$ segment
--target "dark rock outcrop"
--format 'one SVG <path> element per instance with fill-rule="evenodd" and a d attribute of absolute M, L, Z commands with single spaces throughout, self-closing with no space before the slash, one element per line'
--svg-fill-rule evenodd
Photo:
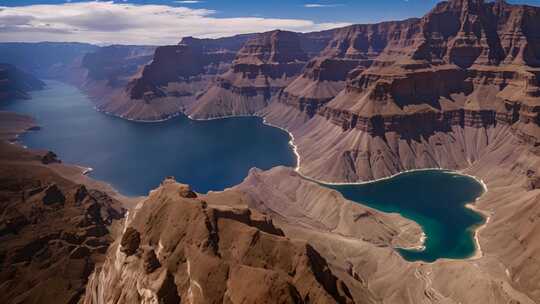
<path fill-rule="evenodd" d="M 144 266 L 145 273 L 149 274 L 153 272 L 158 268 L 162 266 L 161 265 L 155 253 L 155 251 L 150 249 L 144 252 L 143 261 L 143 268 Z"/>
<path fill-rule="evenodd" d="M 131 227 L 128 227 L 124 233 L 123 235 L 120 243 L 121 247 L 121 251 L 125 253 L 128 256 L 135 254 L 139 248 L 141 240 L 140 237 L 140 233 L 135 229 Z"/>
<path fill-rule="evenodd" d="M 55 183 L 45 188 L 44 193 L 42 200 L 45 205 L 50 205 L 60 203 L 58 204 L 63 204 L 65 201 L 65 197 L 62 192 Z"/>

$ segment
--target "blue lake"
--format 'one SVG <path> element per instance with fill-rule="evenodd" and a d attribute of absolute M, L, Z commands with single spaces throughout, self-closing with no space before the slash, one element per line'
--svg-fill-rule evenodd
<path fill-rule="evenodd" d="M 93 168 L 91 176 L 107 182 L 125 195 L 146 195 L 148 191 L 158 186 L 165 176 L 175 176 L 177 180 L 191 185 L 195 191 L 204 193 L 210 190 L 221 190 L 239 183 L 245 178 L 250 168 L 269 169 L 277 165 L 296 166 L 296 158 L 289 144 L 290 137 L 286 132 L 263 124 L 262 119 L 254 117 L 243 117 L 204 121 L 194 121 L 182 116 L 164 122 L 148 123 L 132 122 L 97 112 L 88 98 L 75 87 L 55 81 L 48 81 L 46 90 L 34 92 L 31 100 L 12 101 L 2 105 L 0 109 L 28 114 L 36 118 L 41 130 L 24 134 L 21 138 L 24 144 L 32 148 L 53 150 L 65 162 Z M 483 223 L 483 216 L 464 207 L 483 193 L 483 186 L 473 178 L 447 171 L 429 170 L 401 174 L 389 179 L 358 185 L 323 185 L 338 190 L 347 198 L 385 212 L 396 212 L 420 224 L 427 237 L 425 251 L 397 249 L 404 258 L 411 261 L 433 261 L 439 258 L 467 258 L 475 252 L 474 228 Z"/>
<path fill-rule="evenodd" d="M 27 147 L 52 150 L 65 162 L 92 168 L 91 176 L 109 183 L 122 193 L 128 195 L 146 195 L 148 191 L 158 186 L 165 176 L 175 176 L 177 180 L 191 185 L 196 191 L 204 193 L 210 190 L 221 190 L 239 183 L 245 178 L 250 168 L 255 167 L 267 169 L 280 165 L 295 166 L 296 158 L 289 144 L 290 137 L 286 132 L 263 124 L 262 119 L 254 117 L 246 117 L 205 121 L 194 121 L 182 116 L 163 122 L 149 123 L 137 123 L 110 116 L 97 112 L 87 97 L 75 87 L 55 81 L 48 81 L 46 90 L 33 92 L 31 100 L 19 100 L 10 102 L 1 109 L 32 115 L 42 130 L 25 134 L 20 138 Z"/>
<path fill-rule="evenodd" d="M 474 229 L 484 223 L 484 217 L 478 213 L 466 207 L 467 203 L 473 202 L 484 193 L 484 186 L 472 177 L 445 170 L 424 170 L 403 173 L 390 178 L 368 183 L 356 185 L 325 185 L 341 192 L 347 199 L 360 202 L 370 207 L 387 212 L 395 212 L 418 223 L 426 235 L 425 250 L 414 250 L 398 249 L 401 255 L 409 261 L 423 261 L 432 262 L 439 258 L 445 258 L 460 259 L 469 257 L 474 254 L 476 247 L 474 236 Z"/>

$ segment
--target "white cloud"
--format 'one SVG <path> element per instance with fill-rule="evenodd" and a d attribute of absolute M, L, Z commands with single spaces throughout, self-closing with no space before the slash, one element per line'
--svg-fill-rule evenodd
<path fill-rule="evenodd" d="M 253 17 L 221 18 L 214 17 L 215 11 L 206 9 L 195 9 L 184 7 L 175 7 L 164 5 L 138 5 L 125 3 L 103 2 L 94 1 L 45 5 L 34 5 L 14 7 L 0 7 L 0 41 L 74 41 L 107 44 L 115 43 L 124 44 L 153 44 L 157 45 L 177 43 L 183 36 L 208 37 L 220 37 L 243 33 L 261 32 L 276 29 L 290 30 L 302 32 L 322 30 L 347 25 L 346 23 L 317 23 L 309 20 L 299 19 L 288 19 Z"/>
<path fill-rule="evenodd" d="M 327 4 L 311 3 L 307 3 L 309 4 L 305 4 L 304 7 L 309 8 L 324 8 L 333 7 L 344 6 L 341 4 Z"/>

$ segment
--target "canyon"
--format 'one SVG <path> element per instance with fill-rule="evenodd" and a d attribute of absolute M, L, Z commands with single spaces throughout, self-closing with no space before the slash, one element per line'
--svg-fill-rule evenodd
<path fill-rule="evenodd" d="M 355 25 L 315 33 L 296 33 L 281 30 L 215 39 L 184 38 L 178 45 L 153 47 L 135 46 L 109 46 L 82 51 L 62 67 L 64 80 L 78 86 L 93 100 L 99 111 L 134 121 L 158 121 L 185 114 L 194 119 L 212 119 L 233 116 L 255 115 L 290 133 L 298 156 L 298 168 L 276 167 L 266 171 L 252 169 L 242 183 L 223 191 L 200 194 L 170 177 L 136 204 L 125 204 L 130 211 L 119 227 L 98 236 L 105 247 L 93 248 L 86 239 L 73 245 L 60 237 L 63 233 L 52 233 L 45 248 L 62 258 L 85 246 L 88 282 L 80 273 L 68 296 L 84 303 L 182 302 L 256 303 L 267 302 L 312 303 L 540 303 L 540 242 L 537 237 L 540 225 L 540 7 L 476 0 L 451 0 L 438 3 L 426 16 L 399 21 Z M 419 225 L 397 214 L 384 213 L 347 200 L 340 193 L 308 179 L 337 183 L 363 182 L 388 177 L 404 171 L 424 168 L 453 169 L 481 180 L 489 189 L 471 206 L 486 216 L 486 224 L 474 232 L 479 247 L 476 255 L 467 259 L 439 259 L 432 263 L 405 261 L 394 249 L 422 246 L 422 233 Z M 62 193 L 66 201 L 59 207 L 44 206 L 63 216 L 73 213 L 80 215 L 85 204 L 96 204 L 105 211 L 118 202 L 102 198 L 113 190 L 92 193 L 80 206 L 72 193 L 77 186 L 52 174 L 55 183 L 20 180 L 2 191 L 9 205 L 41 204 L 49 192 Z M 0 126 L 7 139 L 27 129 L 28 118 L 1 113 L 18 121 Z M 20 256 L 16 236 L 3 246 L 0 261 L 7 263 Z M 120 217 L 120 210 L 91 218 L 91 224 L 109 227 Z M 28 160 L 8 161 L 18 146 L 2 144 L 2 166 L 20 165 Z M 10 223 L 21 222 L 2 211 L 2 228 L 12 236 Z M 19 274 L 41 269 L 37 262 L 17 265 Z M 17 169 L 33 179 L 50 164 L 40 164 L 40 171 Z M 1 274 L 16 286 L 28 279 Z M 24 236 L 35 224 L 16 226 Z M 25 219 L 32 218 L 23 207 L 17 209 Z M 28 232 L 29 241 L 38 238 Z M 36 183 L 38 190 L 26 189 Z"/>

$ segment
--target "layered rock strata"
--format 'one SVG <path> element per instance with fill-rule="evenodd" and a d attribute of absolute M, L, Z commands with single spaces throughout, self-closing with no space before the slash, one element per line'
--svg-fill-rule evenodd
<path fill-rule="evenodd" d="M 295 33 L 280 30 L 257 35 L 245 43 L 236 56 L 231 68 L 217 78 L 216 83 L 207 90 L 198 98 L 193 107 L 188 112 L 193 118 L 209 118 L 236 115 L 250 115 L 265 107 L 273 96 L 287 85 L 298 75 L 308 59 L 307 55 L 301 47 L 299 35 Z"/>
<path fill-rule="evenodd" d="M 186 110 L 208 86 L 215 76 L 227 70 L 244 41 L 250 38 L 248 34 L 220 39 L 198 39 L 190 37 L 184 38 L 178 45 L 162 46 L 155 49 L 155 53 L 150 56 L 145 56 L 145 63 L 138 59 L 137 71 L 132 71 L 125 75 L 130 78 L 124 84 L 117 87 L 113 92 L 99 99 L 99 108 L 103 111 L 130 119 L 141 120 L 159 120 L 168 118 Z M 103 67 L 108 69 L 110 64 Z"/>
<path fill-rule="evenodd" d="M 511 129 L 534 145 L 538 142 L 539 76 L 537 46 L 540 42 L 534 31 L 538 26 L 538 8 L 512 5 L 501 2 L 487 3 L 472 0 L 443 2 L 421 19 L 413 19 L 386 25 L 391 27 L 392 34 L 383 39 L 372 29 L 368 37 L 379 37 L 371 48 L 351 49 L 350 45 L 363 45 L 358 41 L 365 41 L 365 33 L 354 26 L 349 29 L 355 39 L 345 39 L 329 45 L 335 47 L 325 50 L 329 54 L 347 54 L 352 57 L 373 55 L 369 67 L 360 67 L 351 72 L 344 89 L 328 101 L 318 103 L 316 111 L 288 97 L 260 112 L 270 123 L 290 129 L 297 139 L 303 162 L 302 171 L 310 175 L 332 181 L 351 181 L 371 179 L 391 175 L 403 170 L 426 167 L 464 168 L 478 159 L 482 151 L 500 130 Z M 286 96 L 295 96 L 285 88 Z"/>
<path fill-rule="evenodd" d="M 333 98 L 344 89 L 348 79 L 354 78 L 373 63 L 373 61 L 384 49 L 394 34 L 399 33 L 418 20 L 416 19 L 404 20 L 406 21 L 389 22 L 367 25 L 355 25 L 334 30 L 332 36 L 327 45 L 304 69 L 302 74 L 280 93 L 276 101 L 286 104 L 297 109 L 302 113 L 301 118 L 308 119 L 313 117 L 321 107 Z"/>

